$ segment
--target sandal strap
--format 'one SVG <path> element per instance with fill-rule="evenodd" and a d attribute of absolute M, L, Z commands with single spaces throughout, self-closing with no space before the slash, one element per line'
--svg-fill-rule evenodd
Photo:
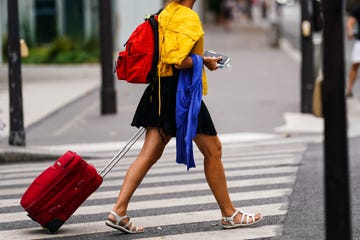
<path fill-rule="evenodd" d="M 245 212 L 239 211 L 242 215 L 242 217 L 240 223 L 244 223 L 245 217 L 246 219 L 246 224 L 249 224 L 250 220 L 249 222 L 250 218 L 252 218 L 252 222 L 255 222 L 255 214 L 250 214 Z"/>
<path fill-rule="evenodd" d="M 248 215 L 243 212 L 240 212 L 242 215 L 240 222 L 241 224 L 244 223 L 245 217 L 246 219 L 246 223 L 247 225 L 249 220 L 248 217 L 249 219 Z"/>
<path fill-rule="evenodd" d="M 131 221 L 128 223 L 132 223 L 131 224 L 128 229 L 133 232 L 135 232 L 133 231 L 137 232 L 139 231 L 139 227 L 134 225 Z M 135 227 L 135 231 L 134 229 Z"/>
<path fill-rule="evenodd" d="M 139 227 L 134 225 L 130 218 L 126 215 L 122 216 L 118 215 L 116 212 L 112 211 L 109 213 L 112 214 L 115 218 L 115 223 L 116 225 L 120 225 L 120 222 L 125 219 L 127 218 L 130 220 L 124 225 L 121 226 L 129 230 L 130 231 L 134 231 L 134 227 L 136 232 L 139 231 Z"/>
<path fill-rule="evenodd" d="M 229 217 L 223 217 L 222 220 L 226 222 L 228 222 L 232 225 L 233 225 L 235 224 L 234 219 L 235 221 L 235 216 L 239 213 L 241 212 L 238 210 L 237 210 Z"/>
<path fill-rule="evenodd" d="M 125 228 L 131 231 L 133 231 L 133 228 L 134 226 L 131 220 L 129 219 L 128 223 L 123 226 Z"/>
<path fill-rule="evenodd" d="M 117 212 L 111 211 L 110 214 L 112 214 L 114 216 L 115 220 L 115 224 L 118 225 L 119 225 L 120 222 L 124 219 L 128 218 L 128 217 L 127 215 L 121 216 L 116 213 Z M 129 224 L 130 223 L 132 222 L 129 220 L 129 223 L 124 226 L 126 228 Z"/>
<path fill-rule="evenodd" d="M 255 222 L 255 214 L 251 214 L 237 210 L 229 217 L 222 217 L 222 220 L 226 222 L 228 222 L 232 225 L 235 225 L 234 219 L 235 221 L 235 216 L 240 213 L 242 216 L 240 222 L 240 223 L 244 223 L 245 219 L 246 220 L 246 224 L 249 224 L 250 221 L 249 221 L 251 217 L 252 222 Z"/>

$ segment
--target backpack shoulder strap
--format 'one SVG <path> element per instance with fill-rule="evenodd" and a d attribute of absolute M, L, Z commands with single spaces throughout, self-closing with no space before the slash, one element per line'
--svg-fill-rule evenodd
<path fill-rule="evenodd" d="M 149 22 L 152 29 L 154 40 L 154 51 L 152 65 L 151 69 L 151 73 L 154 73 L 154 76 L 151 77 L 155 77 L 157 71 L 157 66 L 159 58 L 159 41 L 158 26 L 158 22 L 156 18 L 156 17 L 162 10 L 161 8 L 157 13 L 150 15 L 147 19 Z"/>

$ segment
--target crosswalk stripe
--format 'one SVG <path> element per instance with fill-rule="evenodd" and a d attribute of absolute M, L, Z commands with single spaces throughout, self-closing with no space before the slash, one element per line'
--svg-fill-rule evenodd
<path fill-rule="evenodd" d="M 12 195 L 15 195 L 24 193 L 26 191 L 26 187 L 19 187 L 17 188 L 7 189 L 0 192 L 0 197 Z"/>
<path fill-rule="evenodd" d="M 166 214 L 162 215 L 138 217 L 133 219 L 134 223 L 147 228 L 160 226 L 164 227 L 172 225 L 213 221 L 220 220 L 221 216 L 219 210 L 208 210 L 204 211 L 201 211 L 181 213 Z M 97 221 L 95 222 L 80 223 L 70 224 L 66 224 L 57 232 L 56 237 L 76 236 L 76 235 L 96 233 L 114 231 L 114 230 L 105 226 L 104 221 Z M 40 239 L 49 238 L 50 236 L 42 231 L 38 231 L 38 228 L 30 228 L 28 229 L 21 229 L 0 231 L 0 234 L 6 239 L 13 240 L 28 239 L 30 235 L 32 239 Z M 251 206 L 243 207 L 240 209 L 247 212 L 261 212 L 264 217 L 282 215 L 286 214 L 288 206 L 286 203 L 277 203 L 273 204 L 255 205 Z"/>
<path fill-rule="evenodd" d="M 179 234 L 175 235 L 171 235 L 156 237 L 143 238 L 139 238 L 139 240 L 182 240 L 186 239 L 197 240 L 217 240 L 221 239 L 223 240 L 246 239 L 260 239 L 274 237 L 281 235 L 282 231 L 282 225 L 270 225 L 268 226 L 264 226 L 249 228 L 243 228 L 233 229 L 230 231 L 226 231 L 222 230 L 214 231 L 198 232 Z"/>
<path fill-rule="evenodd" d="M 147 188 L 140 188 L 136 190 L 134 196 L 140 196 L 151 195 L 155 193 L 158 194 L 171 193 L 187 191 L 188 192 L 205 190 L 209 189 L 208 183 L 201 183 L 199 184 L 189 184 L 177 186 L 176 187 L 172 186 L 151 187 Z M 251 179 L 232 181 L 227 181 L 228 187 L 231 188 L 239 187 L 260 186 L 280 184 L 290 183 L 294 183 L 295 177 L 284 176 L 286 177 L 266 178 Z M 99 199 L 112 197 L 119 192 L 117 191 L 108 191 L 106 192 L 97 192 L 99 193 L 94 195 L 89 199 Z"/>
<path fill-rule="evenodd" d="M 207 183 L 203 183 L 193 184 L 188 184 L 180 185 L 175 188 L 171 185 L 172 186 L 150 187 L 137 189 L 134 196 L 142 196 L 151 195 L 155 193 L 160 194 L 169 193 L 198 191 L 210 189 L 209 188 Z M 226 182 L 229 188 L 239 187 L 262 186 L 280 184 L 292 184 L 296 178 L 292 176 L 286 176 L 282 177 L 260 178 L 241 180 L 230 180 Z M 91 195 L 88 199 L 93 200 L 112 198 L 117 195 L 119 190 L 112 191 L 99 191 Z M 16 198 L 14 199 L 4 199 L 0 200 L 0 208 L 3 207 L 19 206 L 20 199 Z"/>
<path fill-rule="evenodd" d="M 169 172 L 162 168 L 161 172 L 166 173 L 166 176 L 151 176 L 159 172 L 154 168 L 149 171 L 149 173 L 144 180 L 144 183 L 158 183 L 158 182 L 186 180 L 203 179 L 204 175 L 200 168 L 187 172 L 183 169 L 177 169 L 169 168 Z M 288 166 L 280 167 L 269 167 L 252 169 L 240 170 L 233 171 L 231 167 L 234 165 L 224 165 L 226 173 L 226 176 L 248 176 L 262 174 L 266 174 L 287 173 L 296 171 L 298 167 L 286 167 Z M 13 185 L 18 185 L 22 184 L 29 185 L 35 178 L 25 178 L 23 179 L 19 179 L 5 180 L 0 183 L 0 187 L 9 187 Z M 113 181 L 105 181 L 103 186 L 113 186 Z M 125 170 L 120 170 L 119 176 L 123 177 L 125 173 Z M 186 175 L 170 175 L 185 171 Z M 118 172 L 114 171 L 108 176 L 112 176 Z M 238 167 L 237 163 L 235 166 Z"/>
<path fill-rule="evenodd" d="M 230 148 L 223 152 L 223 158 L 238 157 L 239 159 L 254 156 L 259 157 L 273 155 L 284 154 L 288 154 L 292 155 L 303 152 L 306 147 L 302 144 L 298 146 L 292 146 L 289 148 L 283 148 L 283 147 L 275 149 L 270 148 L 268 149 L 262 149 L 262 148 L 254 150 L 241 149 L 235 148 Z M 41 171 L 53 163 L 50 161 L 44 161 L 46 162 L 36 163 L 14 164 L 7 166 L 6 169 L 0 169 L 0 175 L 6 174 L 12 172 L 27 171 L 31 169 L 35 171 Z M 174 162 L 175 156 L 169 149 L 166 149 L 161 159 L 161 162 Z M 135 156 L 133 155 L 129 155 L 121 160 L 120 164 L 124 163 L 127 165 L 132 162 Z M 111 160 L 105 157 L 100 159 L 89 159 L 88 162 L 105 162 Z M 203 159 L 198 150 L 194 149 L 195 159 Z"/>
<path fill-rule="evenodd" d="M 222 157 L 223 159 L 230 158 L 238 158 L 239 160 L 262 159 L 262 158 L 266 159 L 272 156 L 280 158 L 288 156 L 294 156 L 294 153 L 303 151 L 303 149 L 301 148 L 295 152 L 291 152 L 296 149 L 292 149 L 291 151 L 286 151 L 283 149 L 280 151 L 271 149 L 271 151 L 263 151 L 256 155 L 256 151 L 246 152 L 234 152 L 233 153 L 234 149 L 230 149 L 223 153 Z M 7 169 L 0 169 L 0 176 L 5 176 L 10 173 L 14 173 L 29 172 L 29 170 L 36 172 L 40 172 L 48 167 L 52 165 L 53 161 L 46 161 L 44 162 L 16 164 L 13 164 L 5 168 Z M 175 156 L 173 153 L 169 154 L 164 153 L 160 161 L 163 164 L 173 164 L 175 161 Z M 110 158 L 101 157 L 103 158 L 89 159 L 85 159 L 90 163 L 96 166 L 103 166 Z M 127 156 L 121 160 L 118 166 L 125 167 L 129 165 L 134 160 L 135 156 Z M 200 161 L 203 157 L 199 153 L 198 151 L 194 151 L 194 156 L 196 161 Z"/>
<path fill-rule="evenodd" d="M 255 175 L 270 174 L 293 174 L 297 172 L 297 167 L 281 167 L 277 168 L 273 168 L 257 169 L 252 170 L 234 171 L 226 171 L 226 177 L 247 176 Z M 185 176 L 181 175 L 175 177 L 173 176 L 168 176 L 152 177 L 149 175 L 144 178 L 143 184 L 148 183 L 160 183 L 165 182 L 170 183 L 175 181 L 190 180 L 204 179 L 204 173 L 193 173 Z M 21 194 L 25 192 L 27 188 L 21 188 L 17 189 L 7 189 L 6 191 L 7 195 L 17 194 Z M 114 180 L 113 182 L 109 181 L 104 181 L 102 187 L 120 186 L 121 182 L 119 178 L 119 180 Z M 4 195 L 5 191 L 1 194 L 0 195 Z M 10 186 L 12 185 L 7 185 Z"/>
<path fill-rule="evenodd" d="M 243 170 L 236 170 L 226 169 L 226 177 L 247 176 L 253 176 L 267 174 L 294 173 L 297 171 L 298 167 L 274 167 L 270 168 L 262 168 Z M 168 183 L 176 181 L 189 180 L 193 180 L 204 179 L 204 173 L 200 172 L 189 173 L 188 175 L 165 176 L 154 177 L 146 176 L 143 181 L 143 183 L 153 183 L 168 182 Z M 107 186 L 107 182 L 105 181 L 103 186 Z"/>
<path fill-rule="evenodd" d="M 240 164 L 239 167 L 248 167 L 256 165 L 257 166 L 271 165 L 288 164 L 294 163 L 295 160 L 293 155 L 285 155 L 263 156 L 260 157 L 256 156 L 241 158 L 235 156 L 229 157 L 223 157 L 224 164 L 228 164 L 232 162 L 236 162 Z M 34 177 L 51 165 L 46 166 L 48 167 L 42 168 L 34 168 L 30 170 L 29 169 L 22 171 L 18 170 L 18 171 L 9 172 L 5 174 L 1 174 L 2 176 L 2 181 L 6 180 L 10 180 L 16 178 Z M 174 160 L 170 162 L 164 162 L 162 161 L 152 168 L 160 170 L 164 168 L 177 166 Z M 113 171 L 113 172 L 120 171 L 120 169 L 126 169 L 129 167 L 129 163 L 119 163 Z M 94 162 L 88 161 L 89 163 L 94 165 L 98 169 L 102 169 L 105 165 L 105 161 L 98 162 L 100 161 Z M 199 163 L 202 163 L 200 158 L 198 159 Z M 184 169 L 182 167 L 182 172 Z"/>
<path fill-rule="evenodd" d="M 158 208 L 162 208 L 171 207 L 192 205 L 197 204 L 202 204 L 213 203 L 214 199 L 212 195 L 204 195 L 200 196 L 194 196 L 181 198 L 159 199 L 161 200 L 131 202 L 129 205 L 129 210 L 140 210 Z M 251 200 L 271 198 L 287 196 L 291 193 L 291 188 L 284 188 L 282 189 L 268 190 L 254 191 L 235 193 L 230 194 L 232 201 Z M 111 210 L 114 204 L 101 204 L 103 205 L 87 206 L 82 206 L 75 211 L 74 215 L 98 214 L 106 211 Z M 0 223 L 7 222 L 12 222 L 17 221 L 28 220 L 28 217 L 23 213 L 19 214 L 17 211 L 16 213 L 10 213 L 0 214 Z M 115 198 L 117 195 L 114 195 Z"/>

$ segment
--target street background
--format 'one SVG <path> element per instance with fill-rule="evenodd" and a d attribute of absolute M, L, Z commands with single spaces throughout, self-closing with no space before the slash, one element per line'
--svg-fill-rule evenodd
<path fill-rule="evenodd" d="M 209 94 L 204 99 L 211 113 L 224 147 L 224 163 L 232 180 L 233 174 L 246 181 L 242 168 L 231 167 L 232 157 L 238 157 L 237 164 L 241 164 L 242 156 L 251 152 L 258 160 L 266 156 L 274 162 L 274 168 L 290 167 L 290 174 L 281 173 L 256 173 L 261 164 L 244 168 L 255 173 L 254 179 L 261 177 L 290 177 L 294 179 L 283 185 L 279 183 L 262 187 L 232 189 L 232 195 L 245 190 L 260 191 L 247 201 L 238 199 L 236 203 L 246 206 L 261 205 L 260 209 L 266 213 L 266 220 L 257 228 L 232 231 L 218 231 L 208 226 L 206 221 L 176 225 L 166 224 L 160 226 L 167 231 L 160 231 L 158 225 L 149 225 L 150 231 L 138 238 L 147 238 L 168 235 L 170 239 L 201 239 L 212 234 L 215 239 L 266 239 L 272 237 L 282 239 L 324 239 L 322 124 L 322 119 L 300 114 L 300 81 L 298 45 L 299 5 L 284 6 L 283 25 L 284 33 L 280 49 L 269 47 L 267 25 L 258 16 L 253 23 L 241 17 L 230 32 L 219 26 L 206 25 L 206 48 L 220 52 L 232 58 L 232 69 L 208 72 Z M 34 177 L 58 155 L 68 149 L 74 150 L 86 157 L 101 157 L 93 160 L 95 165 L 101 167 L 129 138 L 137 130 L 129 126 L 136 106 L 145 86 L 127 84 L 116 80 L 117 104 L 117 115 L 100 116 L 100 65 L 54 66 L 23 65 L 24 114 L 26 129 L 26 148 L 11 147 L 7 145 L 7 125 L 1 135 L 0 146 L 4 163 L 1 173 L 2 183 L 1 208 L 3 213 L 0 219 L 3 224 L 0 233 L 2 237 L 8 236 L 12 239 L 45 238 L 49 236 L 37 230 L 38 226 L 31 221 L 19 216 L 22 210 L 16 203 L 29 180 Z M 72 239 L 110 239 L 120 237 L 100 225 L 115 198 L 115 193 L 107 199 L 93 199 L 85 205 L 84 211 L 77 214 L 56 236 L 60 238 Z M 359 140 L 357 86 L 355 90 L 355 98 L 348 101 L 349 112 L 350 158 L 351 170 L 353 227 L 354 239 L 360 239 L 359 214 L 359 165 L 357 161 Z M 164 210 L 160 207 L 146 210 L 146 204 L 142 201 L 145 211 L 135 208 L 131 213 L 148 225 L 146 220 L 160 212 L 161 216 L 178 212 L 169 207 Z M 6 118 L 8 113 L 6 92 L 7 66 L 3 65 L 0 72 L 1 85 L 0 92 L 1 110 L 0 119 L 7 124 Z M 190 213 L 204 209 L 211 212 L 217 206 L 201 203 L 186 208 L 178 207 L 178 211 Z M 268 197 L 268 202 L 259 196 L 272 188 L 280 187 L 285 192 L 275 197 Z M 134 150 L 121 166 L 123 171 L 114 173 L 111 178 L 119 185 L 118 179 L 135 154 L 138 146 Z M 173 142 L 165 153 L 163 164 L 174 163 Z M 28 162 L 41 159 L 49 161 L 35 163 L 22 163 L 19 159 L 25 152 Z M 96 214 L 90 210 L 91 206 L 102 206 L 106 202 L 106 209 L 97 210 Z M 294 160 L 275 163 L 286 155 Z M 147 200 L 145 194 L 137 197 L 134 201 Z M 351 45 L 347 43 L 347 60 Z M 30 169 L 27 176 L 18 176 Z M 215 219 L 209 218 L 210 223 L 214 225 Z M 132 240 L 133 236 L 120 236 Z M 105 186 L 99 193 L 109 189 Z M 265 205 L 281 202 L 279 205 Z M 270 213 L 273 209 L 281 212 Z M 255 14 L 259 14 L 259 10 L 255 8 Z M 201 165 L 200 157 L 196 160 Z M 165 174 L 159 170 L 158 175 Z"/>

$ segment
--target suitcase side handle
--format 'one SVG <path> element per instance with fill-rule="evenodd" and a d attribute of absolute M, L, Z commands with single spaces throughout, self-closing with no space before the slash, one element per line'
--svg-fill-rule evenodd
<path fill-rule="evenodd" d="M 99 174 L 103 179 L 112 169 L 131 148 L 136 142 L 143 134 L 145 132 L 145 128 L 141 127 L 140 127 L 138 131 L 132 136 L 128 142 L 112 159 L 99 173 Z"/>

